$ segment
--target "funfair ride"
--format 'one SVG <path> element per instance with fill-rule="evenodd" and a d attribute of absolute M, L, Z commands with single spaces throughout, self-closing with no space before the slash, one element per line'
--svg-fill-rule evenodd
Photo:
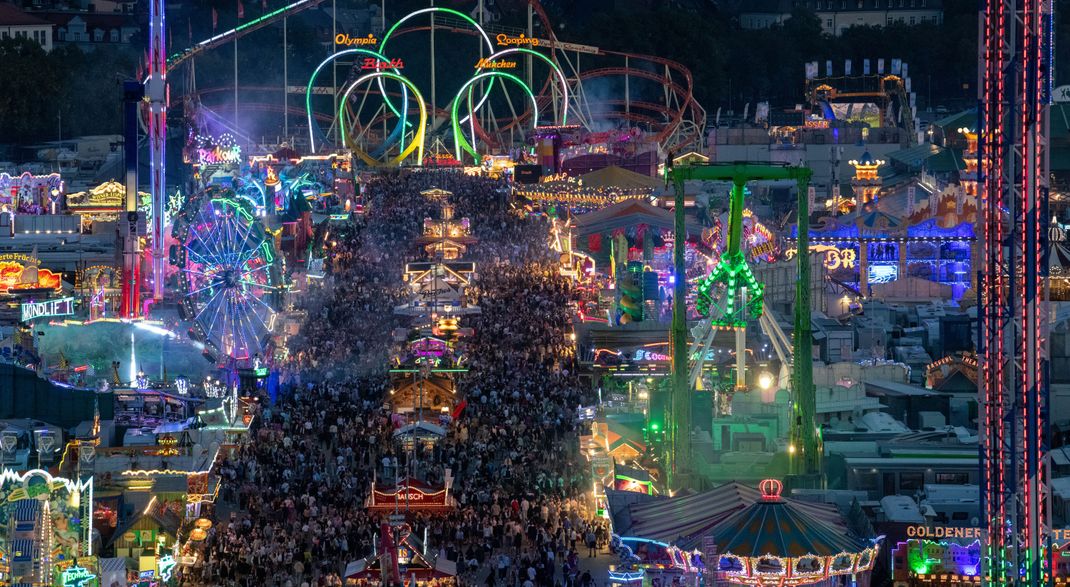
<path fill-rule="evenodd" d="M 587 134 L 620 124 L 644 128 L 638 141 L 664 148 L 680 149 L 700 144 L 706 113 L 694 100 L 691 73 L 679 63 L 657 57 L 608 51 L 596 47 L 558 41 L 539 2 L 529 1 L 529 24 L 526 30 L 487 24 L 458 11 L 442 7 L 425 8 L 406 15 L 383 33 L 383 38 L 366 40 L 378 44 L 378 51 L 344 49 L 327 58 L 315 71 L 306 91 L 306 112 L 312 149 L 338 148 L 363 138 L 368 129 L 382 129 L 388 118 L 401 119 L 400 101 L 412 95 L 405 89 L 387 91 L 381 77 L 374 85 L 384 103 L 368 117 L 355 116 L 352 104 L 342 103 L 326 117 L 315 105 L 314 96 L 322 93 L 339 95 L 340 88 L 321 88 L 313 83 L 325 66 L 341 58 L 356 60 L 349 66 L 358 77 L 371 71 L 391 71 L 397 76 L 402 59 L 390 51 L 390 40 L 409 34 L 432 30 L 431 51 L 434 55 L 434 33 L 460 33 L 478 38 L 480 59 L 474 65 L 473 78 L 481 76 L 478 84 L 471 79 L 460 91 L 436 86 L 432 59 L 431 86 L 421 88 L 426 101 L 431 134 L 448 121 L 454 141 L 473 157 L 477 140 L 486 152 L 500 152 L 512 145 L 524 126 L 536 126 L 537 117 L 559 126 L 576 125 Z M 506 81 L 521 89 L 524 105 L 514 105 L 507 94 L 508 116 L 495 116 L 489 96 L 495 85 L 503 88 Z M 625 90 L 619 98 L 597 99 L 584 91 L 584 82 L 618 79 Z M 546 79 L 535 84 L 534 65 L 547 66 Z M 373 91 L 371 84 L 358 93 L 362 105 Z M 505 60 L 511 72 L 493 71 L 496 63 Z M 271 88 L 247 87 L 247 92 L 266 93 Z M 453 96 L 452 100 L 440 105 L 435 96 Z M 318 121 L 330 120 L 326 134 Z M 416 132 L 410 123 L 405 123 L 406 133 Z M 649 98 L 655 90 L 659 97 L 657 104 Z M 544 37 L 535 31 L 536 16 Z M 580 69 L 580 55 L 587 66 L 594 69 Z M 223 94 L 223 90 L 208 89 L 201 92 Z M 274 102 L 265 109 L 276 109 Z"/>
<path fill-rule="evenodd" d="M 1057 562 L 1051 542 L 1050 428 L 1045 294 L 1041 280 L 1046 276 L 1048 243 L 1046 226 L 1049 179 L 1048 134 L 1048 107 L 1051 97 L 1054 38 L 1053 19 L 1054 3 L 1049 0 L 987 0 L 980 5 L 982 22 L 979 146 L 983 258 L 979 292 L 980 421 L 982 476 L 982 529 L 988 532 L 980 576 L 986 585 L 1050 585 Z"/>
<path fill-rule="evenodd" d="M 689 180 L 729 181 L 733 183 L 730 217 L 728 248 L 712 274 L 700 281 L 696 309 L 708 317 L 715 308 L 713 285 L 723 285 L 724 301 L 711 322 L 711 328 L 726 325 L 731 328 L 746 326 L 746 319 L 761 316 L 761 307 L 742 301 L 739 291 L 748 287 L 757 292 L 760 305 L 762 287 L 756 282 L 738 248 L 731 246 L 742 226 L 743 191 L 746 182 L 753 180 L 793 180 L 797 183 L 799 219 L 809 218 L 809 182 L 813 172 L 809 168 L 753 163 L 733 163 L 729 164 L 667 166 L 667 176 L 674 184 L 675 242 L 685 242 L 685 182 Z M 686 296 L 688 291 L 683 246 L 674 248 L 674 270 L 673 317 L 670 337 L 672 348 L 672 373 L 670 395 L 669 439 L 665 450 L 668 487 L 686 486 L 691 457 L 691 380 L 689 366 Z M 815 423 L 816 404 L 811 360 L 794 361 L 792 373 L 792 403 L 789 455 L 791 474 L 790 483 L 792 487 L 823 486 L 821 463 L 821 439 Z M 811 357 L 810 281 L 809 248 L 807 231 L 801 231 L 796 245 L 797 273 L 793 355 L 797 357 Z M 703 360 L 703 352 L 695 360 Z"/>
<path fill-rule="evenodd" d="M 190 198 L 174 220 L 173 235 L 178 244 L 172 246 L 171 259 L 180 272 L 179 283 L 183 297 L 180 308 L 184 316 L 194 322 L 192 338 L 202 341 L 214 360 L 226 363 L 253 359 L 264 352 L 265 338 L 274 328 L 276 294 L 283 289 L 281 261 L 274 248 L 274 240 L 256 216 L 252 205 L 229 190 L 211 188 Z"/>

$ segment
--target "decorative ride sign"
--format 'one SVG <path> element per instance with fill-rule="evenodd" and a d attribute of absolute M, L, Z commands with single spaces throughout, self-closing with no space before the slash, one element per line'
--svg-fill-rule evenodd
<path fill-rule="evenodd" d="M 23 303 L 21 306 L 21 321 L 26 322 L 43 317 L 66 316 L 73 315 L 74 311 L 74 297 L 67 297 L 58 299 L 48 300 L 41 302 L 35 302 Z"/>

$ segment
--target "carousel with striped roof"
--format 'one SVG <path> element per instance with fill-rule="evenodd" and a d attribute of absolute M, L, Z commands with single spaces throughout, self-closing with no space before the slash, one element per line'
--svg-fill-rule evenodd
<path fill-rule="evenodd" d="M 730 483 L 702 493 L 666 498 L 609 490 L 607 495 L 614 532 L 611 544 L 620 561 L 610 571 L 610 582 L 620 585 L 683 585 L 687 584 L 768 586 L 835 585 L 849 584 L 867 586 L 884 537 L 859 536 L 834 505 L 801 501 L 781 497 L 782 483 L 774 478 L 760 482 L 758 489 L 738 483 Z"/>

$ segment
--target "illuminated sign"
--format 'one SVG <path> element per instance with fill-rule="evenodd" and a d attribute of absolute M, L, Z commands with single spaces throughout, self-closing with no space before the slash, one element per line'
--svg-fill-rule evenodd
<path fill-rule="evenodd" d="M 418 488 L 407 488 L 403 486 L 396 492 L 386 492 L 378 490 L 373 490 L 373 505 L 380 505 L 384 504 L 393 505 L 398 502 L 415 502 L 419 505 L 424 506 L 443 506 L 447 505 L 447 495 L 445 490 L 430 492 L 425 492 Z"/>
<path fill-rule="evenodd" d="M 476 68 L 483 69 L 512 69 L 517 67 L 517 61 L 510 61 L 503 59 L 496 60 L 491 60 L 487 58 L 482 58 L 476 63 Z"/>
<path fill-rule="evenodd" d="M 241 162 L 241 148 L 236 142 L 234 136 L 229 133 L 224 133 L 217 138 L 203 135 L 196 136 L 192 142 L 193 151 L 196 155 L 196 159 L 187 161 L 191 163 L 195 162 L 202 165 L 225 164 L 235 164 Z"/>
<path fill-rule="evenodd" d="M 404 68 L 403 60 L 399 58 L 395 58 L 388 61 L 379 60 L 374 58 L 366 58 L 361 61 L 360 69 L 365 70 L 369 70 L 373 69 L 377 70 L 382 69 L 399 69 Z"/>
<path fill-rule="evenodd" d="M 518 36 L 511 36 L 504 34 L 498 34 L 496 38 L 497 45 L 502 46 L 516 46 L 529 45 L 533 47 L 541 45 L 539 39 L 535 38 L 529 38 L 522 34 Z"/>
<path fill-rule="evenodd" d="M 343 33 L 339 33 L 335 38 L 335 44 L 340 45 L 351 46 L 355 45 L 362 46 L 369 46 L 378 44 L 378 39 L 373 34 L 369 34 L 365 37 L 351 37 L 347 34 Z"/>
<path fill-rule="evenodd" d="M 941 527 L 913 526 L 906 527 L 906 536 L 913 538 L 943 538 L 966 539 L 979 539 L 983 537 L 983 531 L 979 528 Z"/>
<path fill-rule="evenodd" d="M 78 566 L 72 566 L 62 572 L 62 583 L 63 587 L 89 587 L 97 576 L 85 568 Z"/>
<path fill-rule="evenodd" d="M 41 302 L 35 302 L 23 303 L 21 306 L 21 321 L 27 322 L 37 318 L 57 316 L 68 316 L 74 314 L 74 297 L 67 297 L 58 299 L 48 300 Z"/>
<path fill-rule="evenodd" d="M 60 290 L 62 283 L 61 274 L 54 273 L 46 269 L 39 269 L 37 260 L 21 254 L 6 254 L 0 256 L 0 293 L 6 293 L 13 290 L 38 289 L 49 289 Z"/>
<path fill-rule="evenodd" d="M 171 579 L 176 562 L 172 555 L 165 555 L 159 559 L 158 564 L 160 579 L 166 583 Z"/>
<path fill-rule="evenodd" d="M 809 249 L 811 253 L 825 253 L 825 260 L 824 264 L 827 269 L 833 270 L 841 268 L 854 268 L 856 265 L 856 258 L 857 254 L 853 248 L 842 248 L 826 245 L 810 245 Z M 784 251 L 786 259 L 791 259 L 795 256 L 796 250 L 790 248 Z"/>
<path fill-rule="evenodd" d="M 655 352 L 643 349 L 639 349 L 635 351 L 632 360 L 634 362 L 671 362 L 671 356 L 664 353 Z M 704 361 L 715 361 L 716 349 L 707 349 Z M 698 357 L 697 351 L 692 357 L 692 361 Z"/>
<path fill-rule="evenodd" d="M 126 198 L 125 186 L 117 181 L 107 181 L 86 192 L 80 192 L 67 195 L 66 203 L 69 208 L 81 210 L 87 209 L 94 210 L 124 210 Z M 149 195 L 143 192 L 139 192 L 139 198 Z"/>
<path fill-rule="evenodd" d="M 658 353 L 640 349 L 635 352 L 633 359 L 633 361 L 651 361 L 666 362 L 671 361 L 671 356 L 662 353 Z"/>

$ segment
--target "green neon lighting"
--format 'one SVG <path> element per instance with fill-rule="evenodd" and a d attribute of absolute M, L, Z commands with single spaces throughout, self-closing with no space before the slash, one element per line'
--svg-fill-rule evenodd
<path fill-rule="evenodd" d="M 534 125 L 538 127 L 538 109 L 534 94 L 524 81 L 514 75 L 505 72 L 492 71 L 479 74 L 470 79 L 462 86 L 452 102 L 451 111 L 451 122 L 453 126 L 455 155 L 458 160 L 462 159 L 462 149 L 470 154 L 478 163 L 479 155 L 474 146 L 467 141 L 460 127 L 460 122 L 458 118 L 458 109 L 462 95 L 477 81 L 489 77 L 494 77 L 508 79 L 514 82 L 524 89 L 533 105 L 533 117 Z M 471 92 L 468 96 L 470 109 L 469 116 L 473 115 L 473 108 L 471 104 Z"/>
<path fill-rule="evenodd" d="M 312 91 L 314 83 L 322 69 L 329 63 L 341 56 L 349 54 L 362 54 L 377 58 L 381 61 L 390 61 L 379 52 L 367 49 L 361 49 L 348 49 L 336 52 L 322 61 L 316 68 L 310 77 L 306 90 L 306 110 L 309 126 L 311 152 L 316 153 L 315 142 L 315 138 L 313 128 L 314 121 L 311 103 Z M 387 100 L 387 105 L 397 117 L 403 118 L 398 110 Z M 401 74 L 396 68 L 392 68 L 395 74 Z M 407 126 L 410 126 L 406 121 Z"/>
<path fill-rule="evenodd" d="M 562 110 L 560 123 L 562 126 L 567 124 L 568 109 L 569 99 L 567 79 L 558 64 L 545 55 L 530 49 L 517 47 L 503 50 L 493 54 L 486 59 L 490 60 L 513 53 L 523 53 L 537 57 L 547 63 L 557 76 L 561 87 L 563 108 Z"/>
<path fill-rule="evenodd" d="M 201 47 L 221 39 L 229 35 L 237 33 L 271 19 L 289 10 L 291 10 L 303 4 L 307 4 L 310 0 L 301 0 L 278 9 L 232 29 L 214 36 L 197 44 L 193 48 Z M 168 60 L 169 64 L 183 55 L 185 52 L 173 54 Z"/>
<path fill-rule="evenodd" d="M 383 36 L 380 42 L 379 48 L 382 53 L 386 54 L 386 46 L 391 37 L 398 27 L 409 19 L 421 14 L 443 12 L 460 18 L 475 28 L 483 38 L 490 51 L 494 52 L 494 46 L 489 37 L 480 25 L 469 16 L 461 12 L 449 8 L 433 6 L 412 12 L 396 22 Z M 380 89 L 384 99 L 390 108 L 396 112 L 390 100 L 380 83 Z M 482 98 L 478 107 L 482 105 L 489 95 L 490 89 Z M 436 108 L 436 104 L 431 107 Z"/>
<path fill-rule="evenodd" d="M 762 314 L 764 295 L 764 286 L 757 282 L 741 249 L 741 242 L 744 200 L 744 183 L 734 181 L 730 194 L 730 207 L 727 246 L 719 261 L 710 274 L 698 281 L 698 293 L 695 304 L 699 315 L 711 317 L 711 324 L 715 326 L 734 328 L 745 328 L 748 319 L 758 319 Z M 718 285 L 723 285 L 725 289 L 723 310 L 715 313 L 716 303 L 713 297 L 714 289 Z M 747 299 L 745 305 L 737 308 L 735 301 L 742 287 L 747 287 Z"/>
<path fill-rule="evenodd" d="M 339 105 L 339 117 L 340 123 L 343 110 L 350 94 L 356 86 L 369 80 L 385 78 L 392 79 L 401 83 L 408 87 L 415 95 L 420 112 L 420 122 L 412 143 L 401 151 L 399 155 L 390 162 L 394 164 L 399 164 L 415 150 L 418 150 L 418 165 L 421 165 L 424 157 L 424 142 L 427 123 L 427 109 L 423 97 L 413 83 L 402 75 L 383 71 L 377 71 L 365 75 L 354 81 L 345 91 Z M 350 149 L 370 165 L 378 164 L 373 159 L 354 145 L 350 145 Z M 343 146 L 346 142 L 344 124 L 340 129 Z"/>

